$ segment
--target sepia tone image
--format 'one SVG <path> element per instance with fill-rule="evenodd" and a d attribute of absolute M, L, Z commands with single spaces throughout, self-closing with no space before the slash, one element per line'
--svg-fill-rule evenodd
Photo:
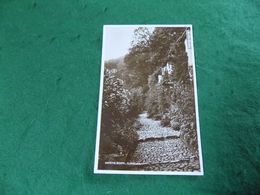
<path fill-rule="evenodd" d="M 104 25 L 100 91 L 99 110 L 97 133 L 95 163 L 94 173 L 129 174 L 159 174 L 182 175 L 203 175 L 202 160 L 198 114 L 196 82 L 192 30 L 192 25 Z"/>

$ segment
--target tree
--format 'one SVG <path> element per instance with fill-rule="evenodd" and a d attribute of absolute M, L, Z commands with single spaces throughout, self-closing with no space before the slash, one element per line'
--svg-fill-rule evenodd
<path fill-rule="evenodd" d="M 147 85 L 148 81 L 148 77 L 156 70 L 160 67 L 164 66 L 168 62 L 175 65 L 176 73 L 175 78 L 180 81 L 186 82 L 188 75 L 187 56 L 185 52 L 185 48 L 184 41 L 186 37 L 186 28 L 166 28 L 155 28 L 152 34 L 147 28 L 139 28 L 135 30 L 132 46 L 129 51 L 125 58 L 125 62 L 132 77 L 132 83 L 133 87 L 135 87 Z"/>
<path fill-rule="evenodd" d="M 130 102 L 130 92 L 123 87 L 123 81 L 117 77 L 115 72 L 109 69 L 105 69 L 104 78 L 103 94 L 102 113 L 100 140 L 100 164 L 104 166 L 104 161 L 112 154 L 126 154 L 128 150 L 132 150 L 132 148 L 135 148 L 137 141 L 137 134 L 136 130 L 132 126 L 134 121 L 132 112 L 133 113 Z"/>

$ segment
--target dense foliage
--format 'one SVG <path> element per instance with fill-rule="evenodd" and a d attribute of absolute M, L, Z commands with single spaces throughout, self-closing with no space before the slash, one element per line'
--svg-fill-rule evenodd
<path fill-rule="evenodd" d="M 144 111 L 147 111 L 149 117 L 156 120 L 160 120 L 162 125 L 170 127 L 176 131 L 180 131 L 182 140 L 192 151 L 197 152 L 197 142 L 195 108 L 194 102 L 193 79 L 189 73 L 188 64 L 188 57 L 185 50 L 186 28 L 155 28 L 152 33 L 146 28 L 142 27 L 135 30 L 134 35 L 135 36 L 128 54 L 123 58 L 107 61 L 105 67 L 103 101 L 101 127 L 100 156 L 101 162 L 112 160 L 120 159 L 120 161 L 127 159 L 129 152 L 134 150 L 137 144 L 138 137 L 137 134 L 138 125 L 136 121 L 138 115 Z M 173 65 L 174 68 L 172 73 L 163 75 L 163 82 L 158 82 L 158 76 L 162 74 L 162 69 L 168 63 Z"/>
<path fill-rule="evenodd" d="M 123 88 L 123 80 L 119 79 L 116 75 L 114 71 L 116 69 L 105 69 L 104 80 L 104 85 L 103 96 L 101 128 L 100 144 L 100 156 L 101 162 L 100 166 L 106 161 L 111 160 L 117 158 L 123 160 L 127 157 L 127 153 L 135 149 L 137 140 L 137 134 L 134 128 L 135 119 L 137 115 L 135 109 L 135 104 L 132 103 L 135 97 L 134 92 L 130 93 L 127 89 Z"/>
<path fill-rule="evenodd" d="M 151 34 L 146 28 L 140 28 L 135 31 L 135 41 L 129 53 L 125 58 L 125 62 L 128 69 L 135 76 L 132 80 L 132 86 L 141 86 L 145 97 L 144 103 L 145 107 L 144 109 L 148 111 L 149 116 L 157 120 L 161 120 L 162 125 L 166 126 L 170 126 L 175 130 L 180 130 L 183 140 L 192 150 L 197 151 L 197 144 L 196 123 L 194 99 L 193 82 L 192 75 L 189 75 L 188 60 L 184 42 L 186 38 L 186 28 L 156 28 Z M 158 84 L 158 77 L 161 73 L 161 68 L 165 66 L 168 63 L 173 64 L 174 70 L 173 74 L 169 75 L 168 74 L 164 75 L 164 80 L 162 84 Z"/>
<path fill-rule="evenodd" d="M 135 39 L 139 42 L 135 42 L 130 50 L 129 54 L 127 54 L 125 58 L 125 62 L 128 67 L 128 71 L 130 72 L 133 77 L 131 81 L 133 87 L 139 86 L 144 87 L 144 91 L 146 88 L 148 80 L 148 77 L 156 71 L 159 67 L 163 67 L 167 62 L 174 63 L 177 72 L 176 76 L 178 80 L 186 81 L 188 75 L 187 56 L 185 52 L 184 40 L 185 38 L 185 28 L 157 28 L 151 33 L 145 28 L 138 28 L 135 32 Z"/>

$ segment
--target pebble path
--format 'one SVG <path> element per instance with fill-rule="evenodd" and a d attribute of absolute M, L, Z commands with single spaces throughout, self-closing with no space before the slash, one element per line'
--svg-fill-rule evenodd
<path fill-rule="evenodd" d="M 199 161 L 189 149 L 185 145 L 180 138 L 180 132 L 168 127 L 164 127 L 160 125 L 160 121 L 156 121 L 152 119 L 149 119 L 146 112 L 140 114 L 138 119 L 142 126 L 138 132 L 139 140 L 144 140 L 149 138 L 149 141 L 139 142 L 137 147 L 131 158 L 130 163 L 140 163 L 145 164 L 145 166 L 132 168 L 137 169 L 159 171 L 199 171 Z M 170 136 L 175 136 L 175 138 L 169 139 L 166 138 Z M 155 137 L 156 139 L 150 139 Z"/>

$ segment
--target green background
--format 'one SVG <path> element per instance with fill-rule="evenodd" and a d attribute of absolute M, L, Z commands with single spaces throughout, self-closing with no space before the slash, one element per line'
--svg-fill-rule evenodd
<path fill-rule="evenodd" d="M 232 0 L 206 1 L 185 0 L 175 1 L 159 0 L 119 1 L 76 0 L 72 1 L 52 0 L 0 0 L 0 194 L 125 194 L 247 194 L 260 192 L 260 151 L 259 147 L 260 139 L 259 126 L 260 116 L 259 112 L 260 36 L 260 0 Z M 192 176 L 145 176 L 123 175 L 94 175 L 93 172 L 100 71 L 102 36 L 102 24 L 193 24 L 197 75 L 201 132 L 205 175 L 200 177 Z"/>

